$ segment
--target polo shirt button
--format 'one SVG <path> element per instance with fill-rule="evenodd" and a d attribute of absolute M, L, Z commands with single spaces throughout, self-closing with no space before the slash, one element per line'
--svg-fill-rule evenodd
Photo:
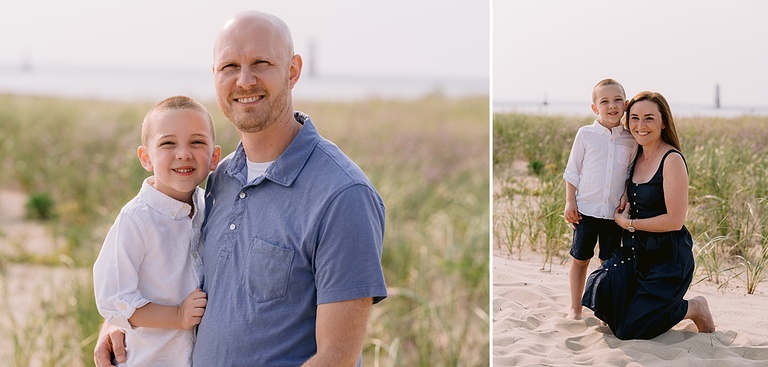
<path fill-rule="evenodd" d="M 242 192 L 240 194 L 239 192 L 239 196 L 242 200 L 243 199 L 246 197 L 246 193 Z"/>
<path fill-rule="evenodd" d="M 230 230 L 234 230 L 236 229 L 236 225 L 234 224 L 230 224 L 229 228 Z"/>

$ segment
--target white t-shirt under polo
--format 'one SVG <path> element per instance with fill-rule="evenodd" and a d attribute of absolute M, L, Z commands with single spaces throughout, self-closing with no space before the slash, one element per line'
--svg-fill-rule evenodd
<path fill-rule="evenodd" d="M 621 125 L 608 129 L 595 120 L 593 124 L 581 127 L 576 134 L 564 174 L 564 179 L 576 187 L 576 201 L 580 213 L 591 217 L 607 219 L 613 219 L 614 210 L 618 207 L 621 196 L 624 192 L 629 170 L 637 152 L 637 142 L 628 130 Z"/>
<path fill-rule="evenodd" d="M 248 173 L 247 178 L 247 182 L 249 183 L 256 179 L 256 178 L 264 175 L 266 171 L 273 162 L 274 161 L 264 162 L 256 162 L 246 161 Z"/>
<path fill-rule="evenodd" d="M 128 320 L 138 308 L 150 302 L 165 305 L 180 305 L 190 292 L 199 286 L 199 277 L 194 268 L 202 263 L 196 247 L 204 215 L 203 189 L 198 188 L 193 197 L 195 209 L 193 217 L 189 217 L 192 207 L 160 192 L 150 185 L 151 177 L 144 181 L 138 194 L 122 208 L 107 236 L 94 266 L 94 288 L 98 310 L 108 323 L 125 329 L 126 334 L 127 366 L 190 366 L 195 335 L 193 330 L 132 327 Z"/>

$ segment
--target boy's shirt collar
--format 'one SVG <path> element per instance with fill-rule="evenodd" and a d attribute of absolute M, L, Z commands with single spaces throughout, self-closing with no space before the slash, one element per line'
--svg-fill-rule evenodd
<path fill-rule="evenodd" d="M 184 218 L 188 218 L 192 208 L 189 204 L 179 201 L 155 189 L 150 183 L 154 180 L 154 176 L 150 176 L 144 180 L 138 195 L 148 206 L 163 214 L 175 220 L 179 220 Z M 201 208 L 199 194 L 202 189 L 198 187 L 193 195 L 193 202 L 196 208 Z"/>
<path fill-rule="evenodd" d="M 620 134 L 628 133 L 630 131 L 626 129 L 625 129 L 623 124 L 621 124 L 621 123 L 614 127 L 610 129 L 601 124 L 598 120 L 599 119 L 595 119 L 592 126 L 595 129 L 602 134 L 609 134 L 609 136 L 612 132 L 616 132 Z"/>

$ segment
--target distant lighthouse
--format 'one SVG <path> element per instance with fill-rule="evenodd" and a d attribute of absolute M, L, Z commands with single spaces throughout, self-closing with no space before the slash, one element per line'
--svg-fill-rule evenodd
<path fill-rule="evenodd" d="M 316 51 L 316 44 L 315 39 L 311 39 L 309 45 L 308 53 L 309 53 L 306 63 L 309 67 L 308 73 L 309 73 L 308 77 L 315 78 L 316 76 L 316 64 L 317 58 L 315 57 Z"/>
<path fill-rule="evenodd" d="M 719 84 L 716 84 L 715 97 L 715 108 L 719 109 L 721 108 L 720 95 L 720 89 Z"/>

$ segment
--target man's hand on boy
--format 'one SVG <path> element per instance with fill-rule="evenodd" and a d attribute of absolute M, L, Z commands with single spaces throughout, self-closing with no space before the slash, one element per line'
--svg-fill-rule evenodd
<path fill-rule="evenodd" d="M 125 338 L 125 334 L 119 328 L 106 323 L 104 323 L 100 332 L 94 351 L 94 362 L 96 367 L 109 367 L 114 366 L 113 361 L 113 356 L 116 363 L 126 363 Z"/>

